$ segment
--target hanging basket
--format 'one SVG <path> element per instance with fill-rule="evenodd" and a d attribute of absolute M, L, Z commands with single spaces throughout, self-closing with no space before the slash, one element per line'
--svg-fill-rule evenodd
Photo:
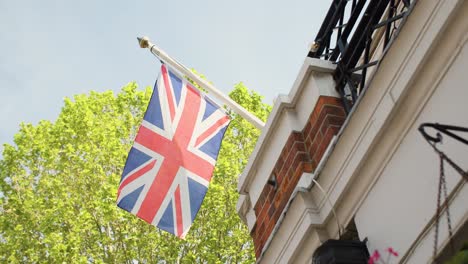
<path fill-rule="evenodd" d="M 369 257 L 369 253 L 365 242 L 350 240 L 336 240 L 330 239 L 325 242 L 319 247 L 316 250 L 313 255 L 312 263 L 315 264 L 362 264 L 367 264 Z"/>

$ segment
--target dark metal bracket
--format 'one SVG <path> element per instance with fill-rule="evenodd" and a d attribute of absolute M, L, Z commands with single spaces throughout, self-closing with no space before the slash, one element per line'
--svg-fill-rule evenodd
<path fill-rule="evenodd" d="M 424 123 L 419 126 L 419 129 L 418 129 L 425 139 L 433 143 L 438 143 L 442 141 L 442 137 L 441 133 L 442 133 L 451 137 L 467 145 L 468 145 L 468 140 L 461 137 L 451 132 L 452 131 L 464 132 L 468 133 L 468 128 L 450 125 L 446 125 L 437 123 Z M 425 128 L 432 128 L 438 131 L 435 137 L 430 135 L 426 132 Z"/>
<path fill-rule="evenodd" d="M 441 124 L 437 123 L 424 123 L 419 126 L 418 130 L 426 140 L 432 147 L 436 153 L 440 156 L 442 160 L 444 160 L 450 164 L 461 176 L 463 178 L 468 182 L 468 171 L 464 170 L 452 160 L 442 151 L 437 148 L 436 144 L 442 142 L 443 138 L 442 133 L 458 141 L 468 145 L 468 140 L 457 135 L 453 133 L 455 131 L 468 133 L 468 128 L 450 125 Z M 427 128 L 431 128 L 437 131 L 435 136 L 429 135 L 425 129 Z"/>

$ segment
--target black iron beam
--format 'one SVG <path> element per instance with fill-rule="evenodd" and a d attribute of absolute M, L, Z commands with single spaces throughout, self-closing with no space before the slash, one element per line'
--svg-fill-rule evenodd
<path fill-rule="evenodd" d="M 346 5 L 347 1 L 339 0 L 333 0 L 330 9 L 329 9 L 322 25 L 315 39 L 315 41 L 319 46 L 316 52 L 309 52 L 308 57 L 314 57 L 318 58 L 323 52 L 329 43 L 330 37 L 341 16 L 340 10 L 343 10 Z"/>
<path fill-rule="evenodd" d="M 334 50 L 334 52 L 330 58 L 330 60 L 336 61 L 341 53 L 345 52 L 346 48 L 348 44 L 347 40 L 362 10 L 367 0 L 360 0 L 358 1 L 353 9 L 349 19 L 346 23 L 346 26 L 341 35 Z M 344 50 L 340 50 L 339 47 L 340 46 L 344 47 Z"/>
<path fill-rule="evenodd" d="M 404 12 L 402 13 L 401 13 L 388 19 L 383 21 L 379 23 L 374 26 L 374 29 L 380 28 L 380 27 L 388 25 L 394 21 L 395 21 L 402 18 L 403 16 L 404 18 L 405 12 Z"/>
<path fill-rule="evenodd" d="M 349 47 L 342 56 L 340 63 L 344 64 L 344 68 L 348 69 L 356 65 L 364 50 L 366 45 L 367 40 L 373 32 L 373 26 L 379 22 L 390 0 L 371 0 L 352 37 L 349 43 Z"/>
<path fill-rule="evenodd" d="M 362 69 L 370 67 L 375 65 L 380 61 L 376 60 L 366 64 L 363 64 L 359 66 L 348 70 L 347 72 L 352 73 L 362 70 Z"/>

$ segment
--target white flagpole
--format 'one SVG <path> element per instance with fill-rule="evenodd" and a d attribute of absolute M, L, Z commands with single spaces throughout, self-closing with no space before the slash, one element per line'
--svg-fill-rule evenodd
<path fill-rule="evenodd" d="M 179 63 L 173 59 L 163 51 L 155 45 L 148 40 L 147 36 L 142 38 L 137 38 L 139 42 L 141 48 L 149 48 L 152 53 L 161 60 L 168 64 L 172 67 L 193 80 L 199 85 L 208 91 L 213 94 L 236 113 L 243 117 L 257 128 L 261 130 L 265 125 L 262 121 L 235 102 L 230 98 L 219 91 L 212 85 L 199 77 L 183 65 Z"/>

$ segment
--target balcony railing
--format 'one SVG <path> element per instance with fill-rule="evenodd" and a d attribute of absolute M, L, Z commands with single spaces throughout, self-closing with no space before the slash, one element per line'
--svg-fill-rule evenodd
<path fill-rule="evenodd" d="M 350 111 L 365 87 L 369 68 L 377 64 L 397 33 L 403 18 L 409 14 L 410 9 L 410 0 L 333 0 L 330 8 L 308 55 L 309 57 L 325 59 L 336 63 L 337 67 L 334 76 L 337 85 L 336 89 L 341 94 L 346 111 Z"/>

